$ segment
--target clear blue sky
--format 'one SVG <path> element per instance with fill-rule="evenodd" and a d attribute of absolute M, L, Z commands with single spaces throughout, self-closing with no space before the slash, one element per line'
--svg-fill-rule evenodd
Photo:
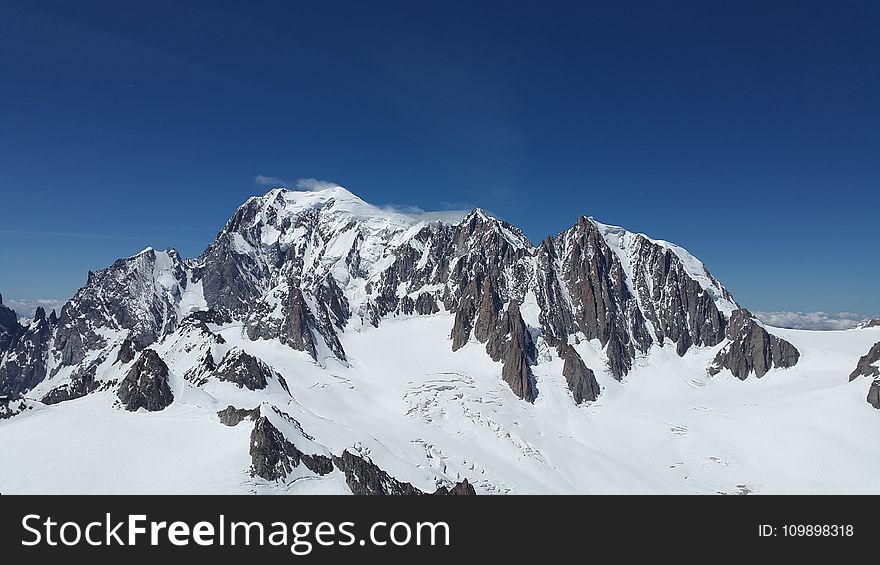
<path fill-rule="evenodd" d="M 569 227 L 581 213 L 682 244 L 702 259 L 745 306 L 758 310 L 843 310 L 880 315 L 880 235 L 880 2 L 742 1 L 554 3 L 420 2 L 24 1 L 4 0 L 0 6 L 0 287 L 5 298 L 67 298 L 84 283 L 87 273 L 148 246 L 177 248 L 186 256 L 198 255 L 243 200 L 267 188 L 253 182 L 256 175 L 329 178 L 376 204 L 415 205 L 427 210 L 480 205 L 521 226 L 534 241 Z"/>

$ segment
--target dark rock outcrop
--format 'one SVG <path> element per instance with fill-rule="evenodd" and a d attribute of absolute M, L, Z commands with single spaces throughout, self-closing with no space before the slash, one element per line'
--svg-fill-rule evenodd
<path fill-rule="evenodd" d="M 562 372 L 577 404 L 587 401 L 593 401 L 597 399 L 600 393 L 600 387 L 592 370 L 587 367 L 574 347 L 566 343 L 560 343 L 557 349 L 558 356 L 564 361 Z"/>
<path fill-rule="evenodd" d="M 188 284 L 184 262 L 174 250 L 163 252 L 148 249 L 132 257 L 118 260 L 109 268 L 89 274 L 87 282 L 62 308 L 55 337 L 55 348 L 60 354 L 60 362 L 56 367 L 56 371 L 64 367 L 81 363 L 89 351 L 105 348 L 108 344 L 97 330 L 102 327 L 128 331 L 128 338 L 145 347 L 174 331 L 177 326 L 175 297 L 179 297 Z M 156 292 L 156 278 L 160 270 L 162 277 L 174 283 L 166 292 Z"/>
<path fill-rule="evenodd" d="M 476 492 L 474 488 L 467 479 L 465 479 L 452 486 L 454 487 L 449 488 L 441 486 L 432 494 L 437 495 L 476 495 Z"/>
<path fill-rule="evenodd" d="M 184 379 L 192 383 L 196 386 L 202 386 L 207 383 L 211 375 L 216 369 L 216 364 L 212 353 L 209 348 L 200 359 L 188 370 L 184 373 Z"/>
<path fill-rule="evenodd" d="M 420 495 L 424 493 L 409 483 L 399 481 L 367 459 L 346 450 L 339 457 L 333 456 L 333 464 L 345 474 L 347 484 L 353 495 Z"/>
<path fill-rule="evenodd" d="M 47 318 L 43 307 L 38 307 L 33 320 L 25 327 L 19 327 L 14 339 L 9 345 L 4 358 L 3 351 L 0 349 L 0 360 L 4 360 L 0 367 L 0 395 L 20 395 L 30 390 L 46 378 L 49 354 L 49 346 L 52 333 L 56 326 Z M 8 314 L 2 311 L 4 307 L 0 306 L 0 318 L 4 318 Z M 0 319 L 0 325 L 5 324 L 9 321 Z M 0 326 L 0 335 L 5 330 Z"/>
<path fill-rule="evenodd" d="M 328 457 L 317 454 L 313 455 L 305 454 L 286 438 L 264 415 L 257 419 L 250 437 L 251 475 L 260 477 L 269 481 L 282 481 L 288 477 L 295 468 L 302 464 L 311 471 L 319 475 L 324 475 L 332 471 L 332 465 Z"/>
<path fill-rule="evenodd" d="M 232 320 L 213 310 L 192 312 L 179 322 L 179 328 L 195 332 L 216 344 L 226 344 L 225 339 L 220 335 L 211 331 L 207 324 L 212 323 L 219 324 L 228 323 Z"/>
<path fill-rule="evenodd" d="M 619 380 L 630 371 L 635 356 L 648 350 L 652 343 L 663 345 L 665 338 L 675 342 L 677 354 L 682 355 L 692 346 L 716 345 L 725 338 L 726 319 L 715 304 L 715 297 L 734 303 L 727 290 L 704 289 L 691 275 L 680 257 L 670 248 L 640 235 L 627 234 L 622 229 L 598 224 L 582 216 L 574 227 L 554 238 L 546 238 L 537 249 L 536 297 L 541 310 L 539 315 L 544 337 L 552 347 L 580 331 L 588 339 L 597 339 L 605 349 L 611 374 Z M 629 253 L 628 275 L 618 255 L 608 244 L 614 240 Z M 709 272 L 702 268 L 701 277 L 723 289 Z"/>
<path fill-rule="evenodd" d="M 493 360 L 502 362 L 502 378 L 518 397 L 532 403 L 536 395 L 530 364 L 536 354 L 534 343 L 520 313 L 518 301 L 512 300 L 508 305 L 507 309 L 502 311 L 503 303 L 492 277 L 488 277 L 480 281 L 474 281 L 466 291 L 456 315 L 452 332 L 453 350 L 462 346 L 468 341 L 472 327 L 474 337 L 479 341 L 486 344 L 486 351 Z M 478 299 L 473 298 L 480 287 Z"/>
<path fill-rule="evenodd" d="M 456 310 L 453 325 L 450 336 L 452 341 L 452 350 L 456 351 L 463 347 L 469 340 L 475 312 L 475 308 L 472 301 L 468 301 Z"/>
<path fill-rule="evenodd" d="M 208 310 L 198 310 L 190 313 L 181 321 L 181 325 L 189 322 L 201 324 L 209 324 L 223 325 L 231 322 L 232 320 L 228 313 L 211 308 L 206 309 Z"/>
<path fill-rule="evenodd" d="M 10 419 L 29 410 L 33 410 L 33 405 L 27 400 L 23 399 L 9 400 L 8 397 L 0 397 L 0 420 Z"/>
<path fill-rule="evenodd" d="M 880 378 L 878 378 L 873 381 L 868 393 L 867 398 L 867 402 L 876 409 L 880 409 Z"/>
<path fill-rule="evenodd" d="M 174 398 L 168 383 L 168 368 L 165 363 L 153 349 L 145 349 L 123 379 L 120 385 L 117 395 L 123 406 L 129 411 L 136 411 L 141 408 L 150 411 L 159 411 L 164 409 L 172 403 Z"/>
<path fill-rule="evenodd" d="M 260 417 L 260 406 L 250 410 L 246 409 L 236 408 L 230 404 L 226 409 L 222 410 L 217 413 L 220 422 L 226 426 L 233 427 L 239 424 L 242 420 L 249 419 L 255 421 Z"/>
<path fill-rule="evenodd" d="M 438 313 L 440 311 L 436 301 L 432 295 L 426 292 L 421 292 L 415 300 L 414 308 L 416 313 L 420 315 L 429 315 Z"/>
<path fill-rule="evenodd" d="M 530 365 L 536 354 L 535 347 L 530 334 L 525 325 L 519 309 L 519 305 L 516 301 L 512 301 L 501 315 L 489 335 L 486 348 L 492 360 L 503 362 L 502 377 L 518 397 L 529 402 L 533 402 L 537 394 Z"/>
<path fill-rule="evenodd" d="M 18 322 L 15 311 L 2 304 L 2 295 L 0 295 L 0 359 L 4 353 L 10 349 L 24 331 Z"/>
<path fill-rule="evenodd" d="M 248 311 L 249 307 L 260 298 L 264 290 L 262 281 L 268 280 L 270 272 L 266 265 L 250 254 L 240 251 L 236 243 L 236 230 L 241 229 L 252 221 L 256 210 L 245 205 L 238 210 L 215 240 L 205 251 L 199 259 L 199 267 L 194 270 L 193 277 L 195 282 L 201 281 L 205 298 L 209 308 L 218 311 L 228 312 L 237 317 Z"/>
<path fill-rule="evenodd" d="M 95 375 L 97 367 L 104 359 L 98 359 L 97 361 L 83 367 L 76 369 L 71 376 L 70 382 L 54 388 L 44 395 L 41 402 L 47 405 L 51 405 L 83 397 L 92 392 L 98 390 L 99 386 L 95 379 Z"/>
<path fill-rule="evenodd" d="M 246 330 L 249 339 L 272 339 L 276 338 L 293 349 L 308 353 L 313 359 L 317 359 L 317 352 L 313 330 L 316 323 L 300 288 L 292 288 L 283 301 L 281 312 L 281 318 L 272 317 L 268 311 L 268 306 L 264 306 L 265 311 L 261 310 L 250 316 Z"/>
<path fill-rule="evenodd" d="M 130 339 L 126 338 L 122 343 L 118 352 L 116 360 L 116 363 L 126 364 L 132 361 L 136 357 L 137 353 L 140 349 L 136 343 Z"/>
<path fill-rule="evenodd" d="M 723 368 L 727 368 L 738 378 L 743 380 L 753 373 L 758 377 L 763 377 L 771 368 L 789 368 L 796 364 L 800 355 L 797 349 L 787 341 L 768 333 L 764 327 L 756 320 L 748 310 L 739 309 L 733 312 L 728 325 L 727 336 L 729 343 L 721 349 L 708 369 L 710 375 L 718 374 Z"/>
<path fill-rule="evenodd" d="M 320 454 L 303 454 L 301 458 L 303 463 L 308 469 L 317 474 L 322 476 L 331 473 L 335 469 L 331 458 Z"/>
<path fill-rule="evenodd" d="M 559 272 L 572 299 L 574 327 L 569 329 L 568 333 L 582 332 L 587 339 L 597 339 L 606 350 L 609 366 L 615 378 L 620 379 L 628 372 L 636 352 L 646 352 L 652 342 L 635 298 L 631 293 L 626 283 L 624 270 L 616 255 L 606 242 L 596 225 L 587 218 L 581 217 L 573 228 L 558 238 L 556 246 L 561 248 L 561 268 Z"/>
<path fill-rule="evenodd" d="M 333 465 L 345 474 L 347 484 L 353 495 L 370 495 L 415 496 L 429 494 L 415 487 L 410 483 L 400 481 L 391 476 L 368 459 L 346 450 L 339 457 L 333 456 Z M 451 487 L 440 486 L 432 495 L 476 495 L 476 491 L 466 478 Z"/>
<path fill-rule="evenodd" d="M 861 376 L 872 377 L 880 377 L 880 368 L 877 367 L 880 365 L 880 342 L 876 342 L 871 348 L 866 355 L 862 356 L 859 360 L 856 367 L 850 375 L 848 380 L 852 381 Z"/>
<path fill-rule="evenodd" d="M 867 402 L 875 408 L 880 409 L 880 342 L 876 342 L 871 348 L 866 355 L 862 356 L 859 360 L 856 367 L 849 377 L 849 382 L 861 377 L 868 377 L 874 379 L 869 389 L 867 397 Z"/>
<path fill-rule="evenodd" d="M 214 372 L 215 376 L 221 380 L 233 383 L 240 388 L 246 388 L 250 390 L 261 390 L 266 388 L 270 379 L 275 378 L 289 394 L 287 385 L 283 378 L 262 361 L 240 349 L 234 348 L 226 354 Z"/>
<path fill-rule="evenodd" d="M 682 355 L 692 346 L 712 346 L 721 343 L 726 335 L 726 319 L 716 306 L 713 289 L 705 289 L 687 271 L 680 257 L 668 247 L 653 242 L 641 235 L 637 235 L 634 256 L 633 283 L 645 318 L 654 328 L 656 340 L 662 344 L 665 338 L 675 342 L 677 354 Z M 703 267 L 701 275 L 720 288 L 716 279 Z M 733 304 L 733 297 L 722 288 L 722 297 Z"/>

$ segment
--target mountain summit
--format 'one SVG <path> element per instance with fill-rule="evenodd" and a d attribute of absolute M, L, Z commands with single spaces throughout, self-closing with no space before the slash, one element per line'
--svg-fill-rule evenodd
<path fill-rule="evenodd" d="M 245 201 L 199 257 L 184 260 L 176 251 L 147 249 L 88 276 L 87 282 L 56 315 L 21 327 L 12 312 L 0 304 L 0 394 L 40 409 L 84 398 L 105 398 L 124 411 L 167 412 L 189 406 L 208 407 L 227 426 L 253 420 L 250 474 L 256 482 L 288 484 L 297 477 L 339 473 L 350 487 L 372 481 L 374 491 L 453 489 L 462 478 L 490 493 L 498 485 L 461 466 L 455 475 L 436 466 L 441 456 L 421 436 L 407 439 L 424 449 L 433 478 L 415 486 L 398 480 L 374 460 L 398 461 L 376 432 L 400 413 L 433 424 L 448 410 L 460 410 L 477 426 L 496 426 L 486 406 L 502 406 L 505 413 L 524 416 L 549 402 L 566 413 L 601 398 L 610 382 L 626 382 L 631 372 L 674 362 L 701 367 L 699 380 L 723 373 L 743 380 L 797 365 L 801 352 L 787 340 L 768 332 L 695 257 L 681 247 L 581 216 L 572 228 L 533 245 L 519 228 L 476 209 L 458 222 L 429 221 L 372 206 L 340 186 L 312 192 L 277 189 Z M 363 411 L 367 405 L 374 424 L 341 423 L 337 414 Z"/>

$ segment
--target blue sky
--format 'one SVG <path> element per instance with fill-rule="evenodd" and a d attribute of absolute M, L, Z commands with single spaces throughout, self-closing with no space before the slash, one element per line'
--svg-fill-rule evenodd
<path fill-rule="evenodd" d="M 534 241 L 568 228 L 581 213 L 683 245 L 702 259 L 744 305 L 756 310 L 847 311 L 879 315 L 878 207 L 880 192 L 880 3 L 843 1 L 539 3 L 437 2 L 18 2 L 0 5 L 0 292 L 7 299 L 67 298 L 84 283 L 87 273 L 146 247 L 176 247 L 186 256 L 197 256 L 246 197 L 266 190 L 254 177 L 311 177 L 338 182 L 372 203 L 416 206 L 428 210 L 481 206 L 522 227 Z"/>

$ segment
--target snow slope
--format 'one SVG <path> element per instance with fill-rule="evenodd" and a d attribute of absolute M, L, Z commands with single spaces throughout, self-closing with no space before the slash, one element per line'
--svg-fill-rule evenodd
<path fill-rule="evenodd" d="M 448 336 L 451 315 L 389 318 L 380 329 L 367 325 L 346 330 L 343 340 L 351 366 L 340 363 L 323 368 L 307 357 L 270 341 L 248 341 L 235 324 L 216 328 L 231 347 L 242 347 L 281 372 L 290 388 L 290 397 L 278 387 L 257 392 L 238 389 L 229 383 L 217 383 L 202 390 L 174 375 L 175 402 L 165 411 L 130 413 L 113 408 L 114 395 L 102 392 L 0 421 L 0 493 L 118 492 L 159 493 L 346 492 L 340 472 L 279 486 L 248 476 L 248 425 L 222 426 L 215 415 L 230 402 L 243 407 L 269 401 L 295 418 L 324 448 L 337 453 L 346 448 L 364 454 L 393 476 L 425 490 L 466 477 L 483 493 L 880 493 L 875 471 L 880 467 L 880 453 L 872 447 L 878 412 L 863 401 L 869 380 L 847 382 L 847 376 L 863 352 L 880 339 L 880 328 L 835 332 L 770 329 L 799 348 L 803 358 L 796 367 L 741 381 L 726 372 L 710 379 L 704 369 L 717 348 L 694 349 L 680 359 L 671 347 L 653 348 L 622 383 L 601 372 L 597 375 L 604 390 L 598 401 L 579 406 L 573 403 L 552 350 L 539 343 L 538 395 L 534 405 L 518 401 L 499 376 L 500 369 L 474 340 L 456 354 L 435 344 Z M 583 342 L 576 346 L 587 364 L 597 367 L 601 352 L 597 342 Z M 170 365 L 183 367 L 188 361 L 178 358 Z"/>

